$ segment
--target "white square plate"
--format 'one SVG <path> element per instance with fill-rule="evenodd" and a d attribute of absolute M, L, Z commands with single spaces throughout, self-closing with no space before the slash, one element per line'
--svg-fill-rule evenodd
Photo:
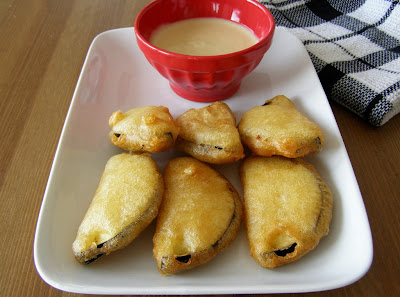
<path fill-rule="evenodd" d="M 230 247 L 205 265 L 174 276 L 161 276 L 152 255 L 152 238 L 154 230 L 154 223 L 126 248 L 101 259 L 89 265 L 78 264 L 74 259 L 71 246 L 82 218 L 91 200 L 106 162 L 112 155 L 122 152 L 108 141 L 108 119 L 112 112 L 118 110 L 126 111 L 132 108 L 148 105 L 163 105 L 168 107 L 174 118 L 190 108 L 198 108 L 207 105 L 182 99 L 172 92 L 167 81 L 150 66 L 137 46 L 133 27 L 104 32 L 95 38 L 90 48 L 77 85 L 65 123 L 49 178 L 38 220 L 34 246 L 35 265 L 43 280 L 57 289 L 79 293 L 104 294 L 225 294 L 305 292 L 333 289 L 355 282 L 367 272 L 371 264 L 373 251 L 371 233 L 364 205 L 349 158 L 328 101 L 307 53 L 301 42 L 285 30 L 277 28 L 272 46 L 258 67 L 243 80 L 241 88 L 233 97 L 225 100 L 239 120 L 245 111 L 278 94 L 283 94 L 292 99 L 299 110 L 322 127 L 326 134 L 325 145 L 321 153 L 304 158 L 315 166 L 332 190 L 334 197 L 334 212 L 330 234 L 322 240 L 317 248 L 296 262 L 273 270 L 262 269 L 250 256 L 245 231 L 243 225 L 238 237 Z M 216 166 L 242 194 L 237 164 Z M 161 170 L 176 153 L 172 151 L 153 155 Z"/>

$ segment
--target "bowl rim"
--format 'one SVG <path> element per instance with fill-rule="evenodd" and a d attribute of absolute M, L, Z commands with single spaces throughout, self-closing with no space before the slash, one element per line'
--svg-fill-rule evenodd
<path fill-rule="evenodd" d="M 230 53 L 218 55 L 207 55 L 203 56 L 195 55 L 189 55 L 171 52 L 160 48 L 152 44 L 137 30 L 139 22 L 144 13 L 159 2 L 165 1 L 167 0 L 154 0 L 148 4 L 140 11 L 135 20 L 134 24 L 135 34 L 138 40 L 149 48 L 161 54 L 166 57 L 173 57 L 177 59 L 181 59 L 201 61 L 209 61 L 214 60 L 227 59 L 238 56 L 258 50 L 262 48 L 269 43 L 272 38 L 274 34 L 275 28 L 275 20 L 272 14 L 264 5 L 260 3 L 255 0 L 243 0 L 256 6 L 263 11 L 270 21 L 271 25 L 263 38 L 259 39 L 258 42 L 251 46 L 242 50 Z"/>

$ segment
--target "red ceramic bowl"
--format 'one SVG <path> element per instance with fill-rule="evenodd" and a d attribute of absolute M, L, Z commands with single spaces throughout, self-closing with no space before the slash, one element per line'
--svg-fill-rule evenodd
<path fill-rule="evenodd" d="M 187 99 L 200 102 L 211 102 L 225 99 L 233 95 L 238 89 L 243 78 L 257 66 L 271 45 L 275 28 L 275 23 L 272 14 L 261 4 L 253 0 L 155 0 L 145 7 L 138 15 L 135 21 L 135 33 L 138 44 L 147 59 L 159 72 L 163 76 L 168 79 L 173 90 L 180 96 Z M 256 44 L 244 50 L 224 55 L 208 56 L 195 56 L 179 54 L 166 51 L 154 46 L 149 42 L 151 34 L 160 26 L 182 20 L 196 17 L 215 17 L 230 20 L 246 26 L 252 30 L 259 40 Z"/>

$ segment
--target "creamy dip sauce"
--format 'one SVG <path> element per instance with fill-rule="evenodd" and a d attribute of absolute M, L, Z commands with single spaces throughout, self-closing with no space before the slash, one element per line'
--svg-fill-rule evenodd
<path fill-rule="evenodd" d="M 248 28 L 232 21 L 218 18 L 193 18 L 162 26 L 156 30 L 151 36 L 150 43 L 162 49 L 172 52 L 181 54 L 201 56 L 220 55 L 239 51 L 247 48 L 257 43 L 258 39 Z"/>

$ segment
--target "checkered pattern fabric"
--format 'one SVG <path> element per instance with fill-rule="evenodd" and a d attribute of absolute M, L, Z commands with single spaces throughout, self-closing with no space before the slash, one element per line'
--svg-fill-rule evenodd
<path fill-rule="evenodd" d="M 328 98 L 345 106 L 375 126 L 381 126 L 400 111 L 400 9 L 399 0 L 269 0 L 260 2 L 268 8 L 275 17 L 276 25 L 285 27 L 302 41 L 306 48 L 317 72 Z"/>

